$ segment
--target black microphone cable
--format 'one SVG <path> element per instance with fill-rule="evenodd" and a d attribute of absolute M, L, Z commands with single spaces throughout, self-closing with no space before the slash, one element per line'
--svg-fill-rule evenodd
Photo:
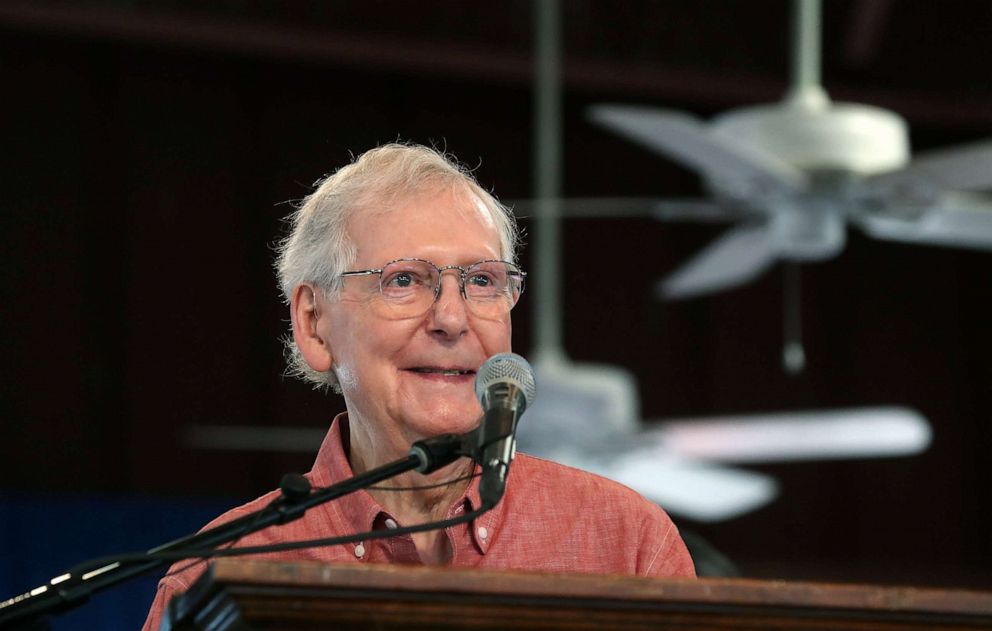
<path fill-rule="evenodd" d="M 150 560 L 173 561 L 196 558 L 198 563 L 211 558 L 243 556 L 302 549 L 314 547 L 324 547 L 393 537 L 397 536 L 447 528 L 471 521 L 491 510 L 493 506 L 483 504 L 477 509 L 453 518 L 391 529 L 370 531 L 335 537 L 285 542 L 276 544 L 218 549 L 193 549 L 158 552 L 148 552 L 110 556 L 93 560 L 69 570 L 73 574 L 81 574 L 113 564 L 126 565 L 146 562 Z"/>

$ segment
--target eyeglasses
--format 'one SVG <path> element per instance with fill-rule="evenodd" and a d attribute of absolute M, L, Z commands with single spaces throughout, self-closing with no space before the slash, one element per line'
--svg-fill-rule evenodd
<path fill-rule="evenodd" d="M 399 259 L 388 263 L 380 269 L 374 269 L 343 272 L 340 277 L 378 275 L 380 296 L 396 317 L 414 317 L 425 314 L 440 294 L 441 276 L 448 270 L 458 271 L 460 292 L 473 315 L 485 318 L 498 318 L 509 312 L 517 302 L 523 291 L 526 273 L 511 263 L 495 260 L 485 260 L 464 267 L 453 265 L 439 267 L 428 261 L 417 259 Z"/>

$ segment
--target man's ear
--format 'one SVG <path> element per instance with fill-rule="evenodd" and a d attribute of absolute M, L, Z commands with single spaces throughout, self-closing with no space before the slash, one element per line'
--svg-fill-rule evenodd
<path fill-rule="evenodd" d="M 326 372 L 330 370 L 333 363 L 332 354 L 328 340 L 324 339 L 319 332 L 318 323 L 321 317 L 321 310 L 318 300 L 318 289 L 308 284 L 301 284 L 294 289 L 290 308 L 294 340 L 303 358 L 312 369 L 319 372 Z"/>

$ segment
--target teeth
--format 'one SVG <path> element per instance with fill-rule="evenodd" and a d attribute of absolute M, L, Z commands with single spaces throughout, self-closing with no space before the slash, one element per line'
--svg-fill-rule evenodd
<path fill-rule="evenodd" d="M 440 374 L 447 376 L 454 376 L 467 374 L 470 372 L 456 369 L 449 370 L 445 369 L 425 368 L 418 368 L 414 371 L 425 373 Z"/>

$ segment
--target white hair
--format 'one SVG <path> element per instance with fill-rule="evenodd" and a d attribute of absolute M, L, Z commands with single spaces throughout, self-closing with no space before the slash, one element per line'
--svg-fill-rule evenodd
<path fill-rule="evenodd" d="M 460 189 L 479 199 L 491 216 L 500 235 L 501 259 L 515 263 L 519 235 L 513 214 L 479 185 L 469 170 L 450 155 L 421 145 L 392 143 L 365 152 L 351 163 L 315 184 L 316 188 L 287 219 L 290 227 L 289 235 L 278 243 L 276 266 L 281 289 L 287 303 L 291 302 L 294 290 L 301 284 L 310 283 L 320 288 L 329 296 L 334 296 L 341 286 L 340 275 L 354 263 L 357 251 L 347 232 L 348 223 L 353 214 L 390 206 L 398 199 L 424 192 Z M 323 373 L 313 369 L 305 362 L 291 334 L 285 337 L 287 373 L 322 388 L 332 387 L 339 392 L 338 381 L 333 369 Z"/>

